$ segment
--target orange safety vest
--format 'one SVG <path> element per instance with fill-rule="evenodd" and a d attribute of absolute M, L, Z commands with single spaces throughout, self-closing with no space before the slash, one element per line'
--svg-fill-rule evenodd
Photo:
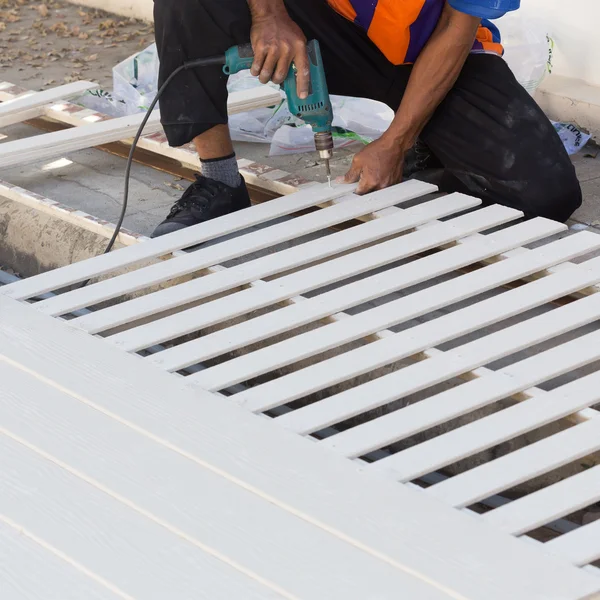
<path fill-rule="evenodd" d="M 396 65 L 414 63 L 416 59 L 435 29 L 445 4 L 445 0 L 327 0 L 328 4 L 338 13 L 363 28 L 389 61 Z M 503 54 L 503 48 L 501 44 L 498 29 L 487 20 L 483 20 L 479 28 L 472 52 Z"/>

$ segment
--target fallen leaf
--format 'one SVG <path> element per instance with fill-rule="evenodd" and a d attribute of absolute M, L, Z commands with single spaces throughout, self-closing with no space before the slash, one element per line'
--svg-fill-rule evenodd
<path fill-rule="evenodd" d="M 185 191 L 185 188 L 179 184 L 174 182 L 164 182 L 165 185 L 174 189 L 178 191 Z"/>
<path fill-rule="evenodd" d="M 2 22 L 0 22 L 0 31 L 4 31 L 6 28 L 6 23 Z"/>
<path fill-rule="evenodd" d="M 88 56 L 84 59 L 87 61 L 91 61 L 89 62 L 96 61 L 98 58 L 98 54 L 93 54 Z"/>
<path fill-rule="evenodd" d="M 48 16 L 49 12 L 48 7 L 44 4 L 42 4 L 37 7 L 38 14 L 39 13 L 42 18 L 46 18 Z"/>
<path fill-rule="evenodd" d="M 86 40 L 89 38 L 89 34 L 85 32 L 83 32 L 79 34 L 78 37 L 80 40 Z"/>

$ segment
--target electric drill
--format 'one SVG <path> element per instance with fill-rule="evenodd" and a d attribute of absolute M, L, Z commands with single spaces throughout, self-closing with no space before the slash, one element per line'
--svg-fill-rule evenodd
<path fill-rule="evenodd" d="M 322 58 L 318 41 L 313 39 L 307 44 L 310 72 L 309 92 L 307 98 L 299 99 L 297 90 L 296 67 L 292 64 L 282 87 L 287 97 L 289 112 L 301 119 L 312 127 L 315 139 L 315 145 L 320 157 L 324 159 L 329 184 L 331 184 L 330 160 L 332 156 L 333 145 L 332 128 L 333 112 L 327 86 Z M 242 70 L 251 68 L 254 58 L 254 53 L 250 43 L 230 48 L 225 54 L 224 73 L 228 75 L 237 73 Z"/>

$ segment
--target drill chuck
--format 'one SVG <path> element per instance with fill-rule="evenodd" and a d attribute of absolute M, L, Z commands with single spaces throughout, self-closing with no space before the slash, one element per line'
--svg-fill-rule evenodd
<path fill-rule="evenodd" d="M 334 146 L 332 134 L 328 132 L 319 132 L 314 135 L 316 149 L 319 153 L 320 157 L 324 159 L 331 159 Z"/>

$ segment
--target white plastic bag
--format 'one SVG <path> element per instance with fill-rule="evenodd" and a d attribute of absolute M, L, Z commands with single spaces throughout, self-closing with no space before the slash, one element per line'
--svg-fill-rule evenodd
<path fill-rule="evenodd" d="M 521 11 L 509 12 L 503 17 L 494 22 L 500 30 L 502 41 L 505 51 L 504 58 L 519 82 L 532 96 L 542 82 L 546 75 L 551 72 L 554 43 L 547 28 L 542 20 Z"/>

